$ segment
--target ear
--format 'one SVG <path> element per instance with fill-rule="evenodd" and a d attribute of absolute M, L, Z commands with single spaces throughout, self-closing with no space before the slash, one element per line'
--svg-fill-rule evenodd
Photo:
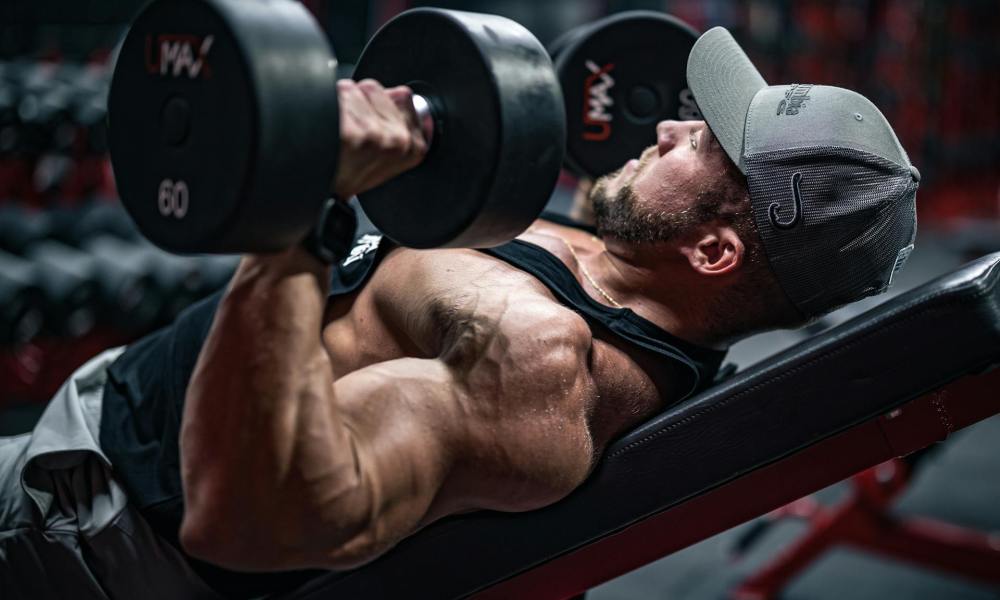
<path fill-rule="evenodd" d="M 692 243 L 681 248 L 681 252 L 688 260 L 690 265 L 697 273 L 709 276 L 726 275 L 734 272 L 742 265 L 745 249 L 744 244 L 735 230 L 727 226 L 713 226 L 700 232 Z"/>

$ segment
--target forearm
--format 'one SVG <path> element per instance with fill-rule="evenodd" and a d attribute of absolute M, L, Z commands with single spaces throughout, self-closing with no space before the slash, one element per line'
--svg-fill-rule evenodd
<path fill-rule="evenodd" d="M 183 534 L 231 538 L 225 523 L 242 524 L 240 536 L 247 530 L 263 531 L 272 526 L 293 535 L 300 524 L 286 520 L 308 508 L 310 493 L 341 484 L 326 481 L 354 471 L 354 462 L 346 429 L 337 420 L 333 396 L 333 374 L 321 342 L 322 323 L 330 270 L 295 249 L 279 255 L 244 258 L 218 310 L 187 390 L 180 445 L 186 512 Z"/>

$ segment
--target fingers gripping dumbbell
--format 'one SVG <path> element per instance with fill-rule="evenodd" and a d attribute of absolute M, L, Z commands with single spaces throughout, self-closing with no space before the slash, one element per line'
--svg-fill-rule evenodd
<path fill-rule="evenodd" d="M 281 250 L 299 242 L 314 225 L 341 160 L 336 63 L 321 30 L 302 5 L 291 0 L 153 0 L 135 20 L 121 47 L 109 98 L 110 146 L 119 194 L 141 231 L 156 244 L 174 252 L 249 252 Z M 405 85 L 413 90 L 417 116 L 431 146 L 420 165 L 358 196 L 368 216 L 386 235 L 405 245 L 420 247 L 497 245 L 517 235 L 534 219 L 546 202 L 558 176 L 565 143 L 565 118 L 560 88 L 545 49 L 525 28 L 502 17 L 436 9 L 413 9 L 393 18 L 368 43 L 355 70 L 355 79 L 374 79 L 386 87 Z"/>

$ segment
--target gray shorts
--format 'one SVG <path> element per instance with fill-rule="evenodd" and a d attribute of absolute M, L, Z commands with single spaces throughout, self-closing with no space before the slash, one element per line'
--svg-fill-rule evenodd
<path fill-rule="evenodd" d="M 98 442 L 102 399 L 107 367 L 122 353 L 122 347 L 102 353 L 76 371 L 51 400 L 32 433 L 14 437 L 0 437 L 0 597 L 7 600 L 140 598 L 144 600 L 218 598 L 190 568 L 180 552 L 155 534 L 127 498 Z"/>

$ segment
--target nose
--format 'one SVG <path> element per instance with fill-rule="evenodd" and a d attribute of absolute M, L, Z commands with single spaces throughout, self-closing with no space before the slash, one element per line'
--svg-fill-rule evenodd
<path fill-rule="evenodd" d="M 658 122 L 656 126 L 657 140 L 657 148 L 659 156 L 662 156 L 671 150 L 676 145 L 678 137 L 678 131 L 679 121 L 667 120 Z"/>

